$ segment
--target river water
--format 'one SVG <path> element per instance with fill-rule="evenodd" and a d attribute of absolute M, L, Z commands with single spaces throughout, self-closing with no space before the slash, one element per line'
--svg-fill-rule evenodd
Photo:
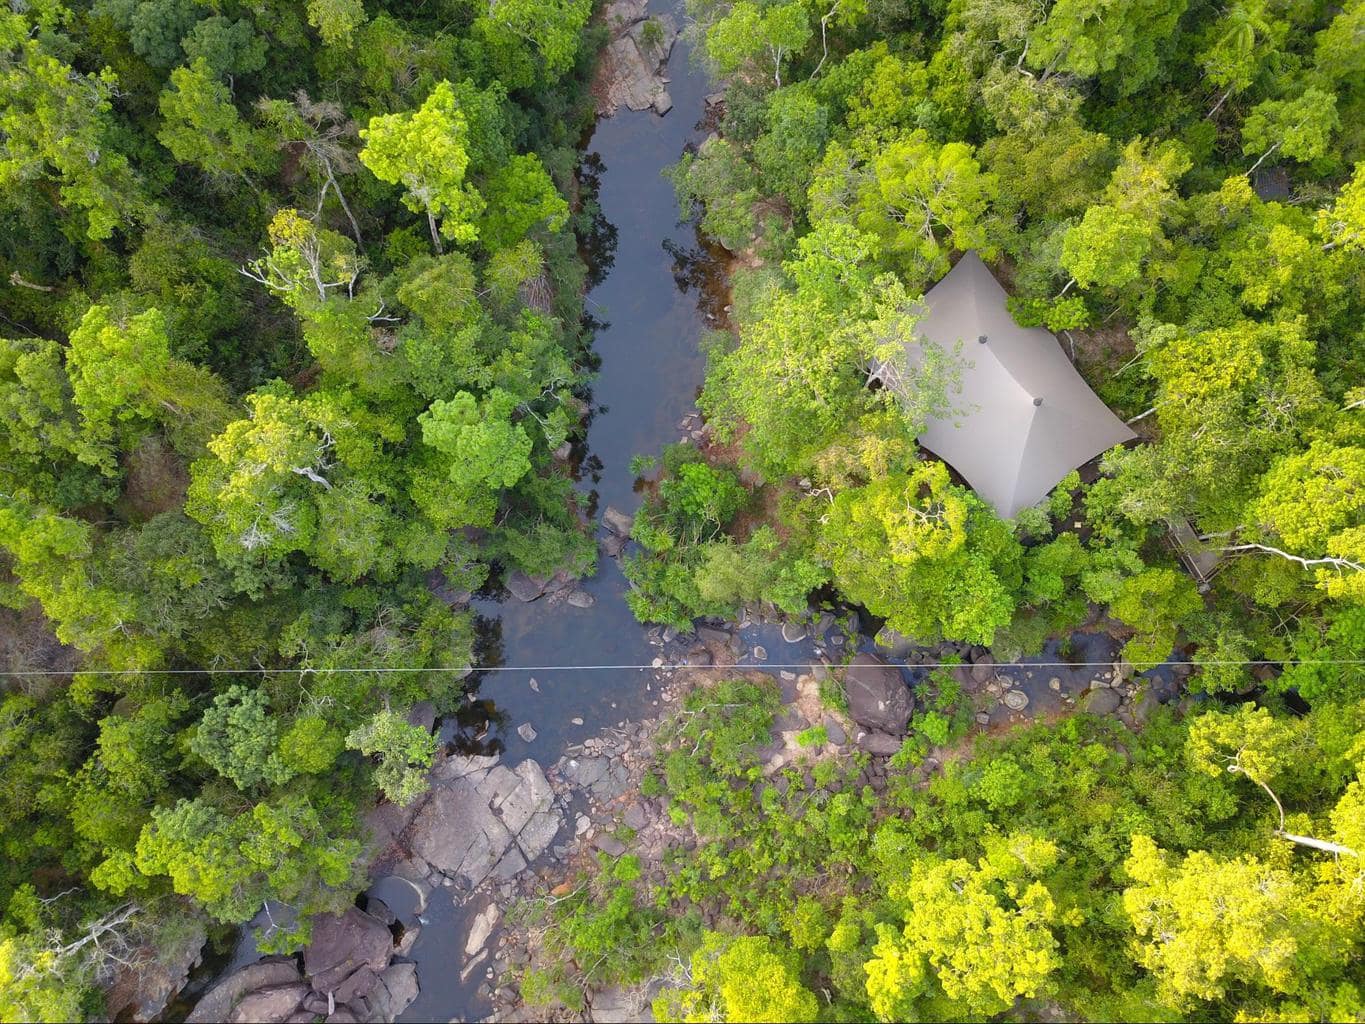
<path fill-rule="evenodd" d="M 596 179 L 597 197 L 606 226 L 598 250 L 590 254 L 598 279 L 587 297 L 588 313 L 596 323 L 592 348 L 601 364 L 592 390 L 592 410 L 584 448 L 576 453 L 581 469 L 579 489 L 595 522 L 609 505 L 631 514 L 640 502 L 629 465 L 635 454 L 654 454 L 680 437 L 679 421 L 692 410 L 705 371 L 699 343 L 718 298 L 721 268 L 710 263 L 692 222 L 681 222 L 673 187 L 661 173 L 700 138 L 707 78 L 679 39 L 667 67 L 674 107 L 667 116 L 624 110 L 598 122 L 584 149 L 584 177 Z M 649 668 L 589 668 L 584 666 L 647 666 L 659 652 L 623 602 L 627 585 L 615 561 L 603 556 L 596 575 L 582 584 L 596 602 L 585 609 L 540 600 L 524 604 L 508 596 L 481 596 L 474 601 L 481 634 L 477 662 L 501 669 L 471 675 L 470 710 L 445 725 L 444 737 L 460 746 L 503 751 L 506 764 L 532 756 L 547 767 L 559 758 L 565 745 L 596 735 L 605 727 L 650 714 L 656 694 Z M 400 1020 L 478 1019 L 491 1009 L 474 992 L 484 978 L 479 970 L 463 985 L 459 979 L 470 913 L 454 906 L 445 891 L 437 891 L 427 912 L 428 922 L 409 955 L 417 962 L 421 994 Z M 538 736 L 528 744 L 515 731 L 520 724 L 531 723 Z M 653 0 L 652 13 L 673 9 L 667 0 Z"/>

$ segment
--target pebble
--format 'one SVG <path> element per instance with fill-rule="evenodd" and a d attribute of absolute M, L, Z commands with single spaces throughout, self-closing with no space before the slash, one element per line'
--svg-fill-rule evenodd
<path fill-rule="evenodd" d="M 532 742 L 536 739 L 538 734 L 530 723 L 523 723 L 517 727 L 517 733 L 523 741 L 528 743 Z"/>
<path fill-rule="evenodd" d="M 1002 700 L 1006 707 L 1013 711 L 1021 711 L 1029 705 L 1029 699 L 1027 694 L 1019 690 L 1012 689 L 1005 692 Z"/>
<path fill-rule="evenodd" d="M 1060 692 L 1061 688 L 1061 680 L 1057 677 L 1051 677 L 1048 683 L 1050 689 L 1055 692 Z"/>
<path fill-rule="evenodd" d="M 755 645 L 753 648 L 753 657 L 759 661 L 765 661 L 768 657 L 766 649 L 760 645 Z"/>
<path fill-rule="evenodd" d="M 570 723 L 576 726 L 580 726 L 584 725 L 584 720 L 580 717 L 573 717 Z"/>
<path fill-rule="evenodd" d="M 534 676 L 529 679 L 529 685 L 531 689 L 535 692 L 540 692 L 540 687 L 538 682 Z"/>

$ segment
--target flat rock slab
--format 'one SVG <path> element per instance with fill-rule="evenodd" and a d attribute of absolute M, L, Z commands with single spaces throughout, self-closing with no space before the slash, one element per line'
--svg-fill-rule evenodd
<path fill-rule="evenodd" d="M 603 757 L 581 757 L 570 759 L 564 762 L 560 773 L 570 784 L 580 788 L 586 788 L 590 787 L 600 780 L 606 772 L 609 766 L 609 760 Z"/>
<path fill-rule="evenodd" d="M 547 850 L 557 835 L 562 823 L 560 815 L 544 811 L 535 813 L 518 835 L 517 842 L 527 861 L 533 861 Z"/>
<path fill-rule="evenodd" d="M 413 853 L 449 877 L 461 877 L 473 888 L 491 875 L 502 881 L 515 876 L 546 849 L 562 824 L 554 809 L 554 793 L 539 763 L 529 758 L 512 770 L 501 764 L 472 769 L 436 786 L 412 825 L 410 844 Z"/>

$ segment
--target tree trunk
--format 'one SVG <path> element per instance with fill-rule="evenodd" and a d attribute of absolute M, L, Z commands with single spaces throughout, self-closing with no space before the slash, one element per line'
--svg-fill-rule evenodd
<path fill-rule="evenodd" d="M 443 255 L 443 248 L 434 216 L 429 211 L 427 213 L 430 231 L 437 256 Z"/>

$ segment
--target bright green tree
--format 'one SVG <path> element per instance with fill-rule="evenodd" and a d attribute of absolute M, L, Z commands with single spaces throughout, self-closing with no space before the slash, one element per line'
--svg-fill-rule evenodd
<path fill-rule="evenodd" d="M 441 237 L 460 242 L 472 242 L 477 236 L 476 218 L 484 208 L 483 198 L 464 180 L 469 164 L 467 119 L 458 106 L 454 89 L 447 80 L 437 84 L 417 111 L 377 116 L 359 133 L 366 146 L 359 154 L 361 160 L 380 180 L 405 186 L 404 204 L 410 209 L 427 216 L 432 241 L 438 254 L 442 252 Z"/>

